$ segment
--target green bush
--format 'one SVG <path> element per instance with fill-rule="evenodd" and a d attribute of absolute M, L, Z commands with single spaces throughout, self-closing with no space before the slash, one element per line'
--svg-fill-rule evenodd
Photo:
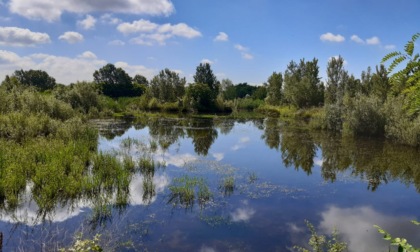
<path fill-rule="evenodd" d="M 360 95 L 353 99 L 352 106 L 347 108 L 348 112 L 345 119 L 345 131 L 358 135 L 379 136 L 384 134 L 385 128 L 385 117 L 382 109 L 383 105 L 380 99 L 374 96 L 369 97 L 364 95 Z"/>
<path fill-rule="evenodd" d="M 385 133 L 386 136 L 400 143 L 401 143 L 413 146 L 420 146 L 420 116 L 415 117 L 411 117 L 407 116 L 405 108 L 405 101 L 403 97 L 389 97 L 384 106 L 386 118 Z"/>

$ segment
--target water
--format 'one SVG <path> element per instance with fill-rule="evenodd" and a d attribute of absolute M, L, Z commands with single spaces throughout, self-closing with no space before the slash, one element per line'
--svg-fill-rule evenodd
<path fill-rule="evenodd" d="M 26 199 L 14 212 L 1 212 L 0 230 L 4 233 L 3 244 L 5 251 L 54 251 L 61 247 L 71 244 L 76 233 L 90 238 L 95 234 L 101 234 L 101 244 L 109 250 L 128 251 L 288 251 L 295 245 L 305 246 L 310 236 L 304 220 L 309 220 L 320 233 L 330 234 L 335 228 L 339 230 L 341 239 L 347 242 L 350 251 L 388 251 L 388 245 L 372 225 L 377 224 L 395 236 L 405 236 L 412 244 L 420 246 L 420 228 L 409 222 L 414 219 L 419 220 L 420 159 L 419 150 L 397 145 L 380 139 L 346 138 L 317 131 L 311 131 L 302 126 L 291 125 L 276 119 L 235 120 L 231 119 L 164 119 L 148 118 L 134 122 L 108 121 L 96 123 L 100 130 L 99 151 L 114 153 L 120 157 L 129 154 L 136 161 L 146 158 L 153 159 L 157 166 L 154 172 L 135 172 L 130 176 L 129 190 L 121 195 L 127 204 L 117 204 L 117 192 L 108 196 L 98 195 L 66 201 L 51 210 L 39 209 L 32 199 L 30 182 L 21 198 Z M 193 185 L 195 199 L 185 202 L 173 193 L 174 187 L 182 179 L 200 181 Z M 200 185 L 208 189 L 210 198 L 199 198 Z M 233 189 L 225 185 L 228 180 L 233 181 Z"/>

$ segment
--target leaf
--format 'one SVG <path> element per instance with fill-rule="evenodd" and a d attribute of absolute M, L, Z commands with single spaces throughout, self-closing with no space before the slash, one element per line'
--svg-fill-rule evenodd
<path fill-rule="evenodd" d="M 410 56 L 412 56 L 414 49 L 414 43 L 413 41 L 409 41 L 405 46 L 405 52 Z"/>
<path fill-rule="evenodd" d="M 381 62 L 382 63 L 384 63 L 390 59 L 395 57 L 402 54 L 400 53 L 402 52 L 398 52 L 394 51 L 395 52 L 392 52 L 384 56 Z"/>

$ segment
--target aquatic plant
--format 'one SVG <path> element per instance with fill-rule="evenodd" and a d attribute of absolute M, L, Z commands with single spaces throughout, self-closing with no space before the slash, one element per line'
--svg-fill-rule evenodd
<path fill-rule="evenodd" d="M 319 235 L 316 231 L 314 227 L 309 221 L 305 220 L 307 226 L 311 234 L 311 236 L 308 243 L 311 248 L 311 250 L 298 246 L 294 246 L 293 249 L 300 252 L 338 252 L 347 251 L 347 245 L 345 242 L 341 242 L 338 237 L 338 234 L 337 230 L 334 230 L 330 238 L 327 237 L 323 235 Z"/>
<path fill-rule="evenodd" d="M 229 196 L 234 192 L 235 186 L 235 180 L 233 176 L 230 176 L 223 179 L 222 184 L 220 187 L 224 195 Z"/>
<path fill-rule="evenodd" d="M 169 188 L 171 192 L 170 197 L 167 203 L 171 203 L 175 206 L 179 204 L 180 205 L 186 208 L 192 208 L 194 204 L 195 198 L 197 197 L 199 205 L 202 207 L 209 201 L 211 200 L 212 194 L 207 184 L 203 178 L 191 177 L 186 175 L 179 178 L 175 178 L 172 185 Z"/>
<path fill-rule="evenodd" d="M 381 234 L 383 234 L 383 239 L 389 241 L 391 246 L 397 246 L 399 252 L 420 252 L 420 248 L 415 248 L 410 244 L 408 242 L 405 238 L 397 238 L 399 237 L 394 238 L 387 232 L 383 229 L 377 225 L 374 225 L 374 226 L 378 231 Z M 416 221 L 412 220 L 414 221 L 410 221 L 415 225 L 420 225 L 420 222 Z"/>

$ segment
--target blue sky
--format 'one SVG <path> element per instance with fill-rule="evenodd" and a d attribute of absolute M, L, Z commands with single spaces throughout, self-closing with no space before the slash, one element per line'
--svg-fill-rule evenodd
<path fill-rule="evenodd" d="M 373 69 L 388 52 L 401 49 L 414 33 L 420 32 L 420 1 L 414 0 L 230 0 L 62 0 L 0 0 L 0 79 L 18 69 L 41 69 L 46 71 L 60 83 L 68 84 L 80 80 L 92 80 L 93 72 L 109 62 L 121 67 L 131 75 L 141 74 L 150 79 L 162 69 L 167 68 L 178 72 L 192 83 L 196 67 L 201 62 L 210 62 L 219 80 L 229 78 L 235 83 L 247 82 L 251 84 L 262 84 L 273 71 L 283 72 L 291 60 L 319 58 L 321 76 L 325 76 L 327 62 L 332 57 L 340 55 L 346 60 L 346 69 L 357 77 L 370 65 Z"/>

